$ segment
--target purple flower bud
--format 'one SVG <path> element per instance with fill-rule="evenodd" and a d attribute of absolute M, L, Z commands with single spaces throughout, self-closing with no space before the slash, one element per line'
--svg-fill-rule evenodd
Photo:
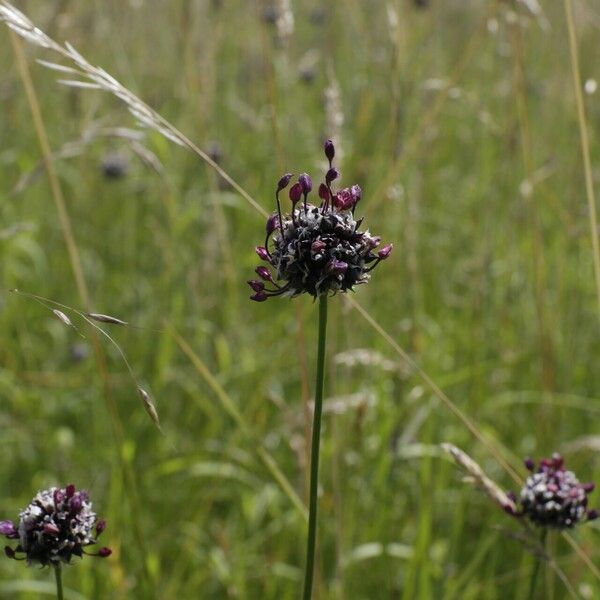
<path fill-rule="evenodd" d="M 554 468 L 558 470 L 562 469 L 564 464 L 564 460 L 562 456 L 558 453 L 553 453 L 552 458 Z"/>
<path fill-rule="evenodd" d="M 61 489 L 57 488 L 54 492 L 53 496 L 54 502 L 56 507 L 57 506 L 64 501 L 65 497 L 65 495 Z"/>
<path fill-rule="evenodd" d="M 595 484 L 590 482 L 591 483 L 586 483 L 582 484 L 582 487 L 586 493 L 591 493 L 595 488 Z"/>
<path fill-rule="evenodd" d="M 390 254 L 391 253 L 393 248 L 393 244 L 389 244 L 385 246 L 378 252 L 378 257 L 383 260 L 387 258 Z"/>
<path fill-rule="evenodd" d="M 326 156 L 330 163 L 333 159 L 335 155 L 335 148 L 333 143 L 331 139 L 329 139 L 325 141 L 324 146 L 324 151 Z"/>
<path fill-rule="evenodd" d="M 265 261 L 269 261 L 270 257 L 269 253 L 266 248 L 261 246 L 257 246 L 255 249 L 256 252 L 259 257 L 260 258 Z"/>
<path fill-rule="evenodd" d="M 370 236 L 365 240 L 370 249 L 374 249 L 375 248 L 379 245 L 381 241 L 381 237 L 380 236 L 376 236 L 370 237 Z"/>
<path fill-rule="evenodd" d="M 292 173 L 287 173 L 281 177 L 278 183 L 277 188 L 277 192 L 279 192 L 287 187 L 293 175 Z"/>
<path fill-rule="evenodd" d="M 599 515 L 598 511 L 596 509 L 592 509 L 587 512 L 587 520 L 589 521 L 597 519 Z"/>
<path fill-rule="evenodd" d="M 259 293 L 263 292 L 265 287 L 263 282 L 256 280 L 250 280 L 246 282 L 248 283 L 248 284 L 252 289 L 252 290 L 258 293 Z"/>
<path fill-rule="evenodd" d="M 333 199 L 333 203 L 335 207 L 339 210 L 349 210 L 353 208 L 355 202 L 351 191 L 348 187 L 340 190 L 334 195 Z"/>
<path fill-rule="evenodd" d="M 332 167 L 327 171 L 326 176 L 326 181 L 327 185 L 329 185 L 335 180 L 339 177 L 339 171 L 335 168 Z"/>
<path fill-rule="evenodd" d="M 299 201 L 303 192 L 302 184 L 296 183 L 289 189 L 289 197 L 291 201 L 293 206 Z"/>
<path fill-rule="evenodd" d="M 301 185 L 303 194 L 306 195 L 312 190 L 312 181 L 310 177 L 307 173 L 303 173 L 298 177 L 298 181 Z"/>
<path fill-rule="evenodd" d="M 66 488 L 66 497 L 67 499 L 73 497 L 75 493 L 76 490 L 75 485 L 71 484 L 68 484 Z"/>
<path fill-rule="evenodd" d="M 346 262 L 335 259 L 333 259 L 327 264 L 326 269 L 327 271 L 332 274 L 340 275 L 345 273 L 348 267 L 348 265 Z"/>
<path fill-rule="evenodd" d="M 11 539 L 15 539 L 19 537 L 17 528 L 13 522 L 9 520 L 0 521 L 0 534 L 5 536 Z"/>
<path fill-rule="evenodd" d="M 106 547 L 103 547 L 99 549 L 98 554 L 99 557 L 105 558 L 111 555 L 112 554 L 112 550 L 110 548 Z"/>
<path fill-rule="evenodd" d="M 317 254 L 321 253 L 327 246 L 327 244 L 323 241 L 319 239 L 316 239 L 311 245 L 311 251 L 312 253 Z"/>
<path fill-rule="evenodd" d="M 106 522 L 103 518 L 97 522 L 96 527 L 96 535 L 98 536 L 105 530 L 106 526 Z"/>
<path fill-rule="evenodd" d="M 273 213 L 268 219 L 266 225 L 266 230 L 267 236 L 271 234 L 275 229 L 279 227 L 279 217 L 277 213 Z"/>
<path fill-rule="evenodd" d="M 69 505 L 70 511 L 73 515 L 74 514 L 78 513 L 81 509 L 83 502 L 81 496 L 77 494 L 72 497 L 70 502 Z"/>
<path fill-rule="evenodd" d="M 361 200 L 362 196 L 362 191 L 360 187 L 360 186 L 355 184 L 351 187 L 351 191 L 354 201 L 354 206 Z"/>
<path fill-rule="evenodd" d="M 526 457 L 524 460 L 524 464 L 527 469 L 528 470 L 533 472 L 534 468 L 535 468 L 535 464 L 532 458 L 530 457 Z"/>
<path fill-rule="evenodd" d="M 318 193 L 320 198 L 325 201 L 327 201 L 330 199 L 330 195 L 328 187 L 325 184 L 321 183 L 319 187 Z"/>
<path fill-rule="evenodd" d="M 264 291 L 260 291 L 250 297 L 250 299 L 255 301 L 257 302 L 261 302 L 266 301 L 268 297 Z"/>
<path fill-rule="evenodd" d="M 255 271 L 259 276 L 262 279 L 266 281 L 273 282 L 272 274 L 271 273 L 267 267 L 261 266 L 257 266 L 259 267 L 256 267 Z"/>
<path fill-rule="evenodd" d="M 53 523 L 45 523 L 42 529 L 45 534 L 52 535 L 56 535 L 60 533 L 60 529 Z"/>

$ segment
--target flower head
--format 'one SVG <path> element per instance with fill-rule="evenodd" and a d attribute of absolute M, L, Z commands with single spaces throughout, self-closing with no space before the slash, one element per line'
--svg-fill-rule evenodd
<path fill-rule="evenodd" d="M 519 509 L 514 516 L 526 516 L 536 525 L 558 529 L 572 528 L 577 524 L 583 521 L 595 519 L 597 515 L 597 511 L 588 509 L 588 495 L 594 488 L 594 483 L 581 484 L 572 471 L 565 470 L 563 457 L 556 453 L 550 458 L 541 459 L 537 468 L 533 460 L 529 458 L 525 460 L 525 465 L 531 473 L 524 485 L 517 500 Z"/>
<path fill-rule="evenodd" d="M 106 524 L 102 519 L 98 521 L 86 491 L 76 491 L 75 485 L 69 485 L 64 488 L 52 488 L 38 492 L 29 505 L 20 513 L 18 524 L 8 521 L 0 521 L 0 533 L 9 539 L 19 540 L 17 548 L 5 547 L 6 556 L 20 560 L 26 559 L 29 564 L 38 564 L 42 566 L 57 565 L 62 562 L 70 563 L 72 556 L 82 557 L 85 552 L 84 547 L 97 543 L 96 539 L 104 529 Z M 108 548 L 101 548 L 94 556 L 108 557 L 112 551 Z M 17 554 L 25 554 L 18 558 Z"/>
<path fill-rule="evenodd" d="M 376 251 L 381 242 L 379 237 L 371 235 L 368 230 L 358 231 L 363 219 L 355 220 L 354 215 L 355 209 L 362 196 L 361 188 L 356 185 L 333 192 L 331 185 L 341 175 L 333 165 L 335 150 L 332 140 L 326 140 L 324 151 L 329 164 L 324 183 L 319 184 L 317 205 L 307 200 L 314 187 L 309 174 L 302 173 L 288 191 L 292 209 L 289 214 L 282 214 L 279 193 L 290 184 L 292 175 L 288 173 L 281 177 L 276 187 L 277 212 L 269 217 L 266 228 L 267 234 L 264 245 L 256 248 L 257 255 L 273 269 L 274 274 L 264 265 L 256 270 L 263 281 L 271 283 L 275 288 L 266 288 L 261 281 L 253 280 L 248 282 L 254 293 L 250 298 L 261 302 L 273 296 L 285 295 L 294 297 L 307 292 L 314 297 L 352 290 L 355 285 L 366 283 L 370 278 L 370 271 L 390 254 L 393 246 L 389 244 Z"/>
<path fill-rule="evenodd" d="M 112 153 L 106 155 L 102 160 L 101 165 L 101 169 L 104 176 L 108 179 L 114 179 L 112 180 L 120 179 L 126 176 L 129 169 L 129 165 L 127 159 L 122 154 Z"/>

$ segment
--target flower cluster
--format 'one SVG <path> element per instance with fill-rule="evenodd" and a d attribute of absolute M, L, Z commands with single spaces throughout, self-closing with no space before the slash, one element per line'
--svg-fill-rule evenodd
<path fill-rule="evenodd" d="M 558 529 L 573 528 L 577 523 L 597 518 L 598 514 L 596 510 L 588 510 L 588 495 L 595 488 L 593 483 L 580 483 L 574 473 L 564 469 L 564 459 L 556 453 L 550 458 L 541 459 L 537 468 L 533 460 L 529 458 L 525 460 L 525 465 L 531 474 L 525 482 L 518 499 L 513 494 L 513 499 L 518 503 L 519 509 L 514 516 L 526 516 L 536 525 Z"/>
<path fill-rule="evenodd" d="M 0 521 L 0 533 L 9 539 L 20 540 L 16 548 L 5 546 L 5 552 L 8 557 L 19 560 L 26 559 L 29 564 L 38 564 L 42 566 L 57 565 L 63 562 L 69 564 L 73 555 L 80 557 L 85 553 L 84 547 L 97 543 L 95 538 L 105 529 L 105 521 L 97 519 L 86 491 L 76 491 L 75 485 L 69 485 L 64 488 L 52 488 L 38 492 L 29 505 L 20 513 L 18 526 L 11 521 Z M 103 547 L 93 556 L 108 557 L 111 553 L 111 549 Z M 20 552 L 25 557 L 17 557 Z"/>
<path fill-rule="evenodd" d="M 389 257 L 393 246 L 389 244 L 377 250 L 381 242 L 381 238 L 371 235 L 368 231 L 358 231 L 363 219 L 354 220 L 354 211 L 362 195 L 360 187 L 356 185 L 333 192 L 332 183 L 341 176 L 333 164 L 335 150 L 332 140 L 326 140 L 324 148 L 329 164 L 329 168 L 318 190 L 319 202 L 318 206 L 307 201 L 313 187 L 311 177 L 303 172 L 289 190 L 289 196 L 292 206 L 291 214 L 282 215 L 279 195 L 290 183 L 293 174 L 288 173 L 279 180 L 276 190 L 277 211 L 268 218 L 266 225 L 266 237 L 264 245 L 256 248 L 257 255 L 274 270 L 274 276 L 268 266 L 257 266 L 256 272 L 260 279 L 247 281 L 254 293 L 250 299 L 261 302 L 272 296 L 286 295 L 294 297 L 306 292 L 314 297 L 352 290 L 355 285 L 366 283 L 370 277 L 370 272 L 380 261 Z"/>

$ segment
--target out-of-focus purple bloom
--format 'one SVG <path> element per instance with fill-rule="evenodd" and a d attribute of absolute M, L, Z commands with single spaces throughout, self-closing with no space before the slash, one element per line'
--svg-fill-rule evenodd
<path fill-rule="evenodd" d="M 579 523 L 597 518 L 597 511 L 588 509 L 588 495 L 595 488 L 593 483 L 580 483 L 573 472 L 565 469 L 564 460 L 561 455 L 554 453 L 551 458 L 540 459 L 537 469 L 534 461 L 530 458 L 525 459 L 524 464 L 531 474 L 526 480 L 517 500 L 518 510 L 514 515 L 520 517 L 525 516 L 535 524 L 539 526 L 557 529 L 567 529 L 572 528 Z"/>
<path fill-rule="evenodd" d="M 97 519 L 86 491 L 78 491 L 72 484 L 64 488 L 52 488 L 38 492 L 29 505 L 20 513 L 18 526 L 10 521 L 0 521 L 0 533 L 9 539 L 19 539 L 17 548 L 5 547 L 5 552 L 8 557 L 18 559 L 26 559 L 29 564 L 38 564 L 42 566 L 57 565 L 62 562 L 70 563 L 73 556 L 81 557 L 85 554 L 105 557 L 111 554 L 110 548 L 104 548 L 94 555 L 87 552 L 83 548 L 97 543 L 96 539 L 105 528 L 105 521 Z"/>
<path fill-rule="evenodd" d="M 15 524 L 11 521 L 6 520 L 4 521 L 0 521 L 0 534 L 10 539 L 16 539 L 19 537 L 17 528 Z"/>

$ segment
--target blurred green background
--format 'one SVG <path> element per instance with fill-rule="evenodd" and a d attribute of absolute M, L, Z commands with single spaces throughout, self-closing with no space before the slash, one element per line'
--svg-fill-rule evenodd
<path fill-rule="evenodd" d="M 471 454 L 503 488 L 519 489 L 493 452 L 523 474 L 520 458 L 561 451 L 582 481 L 598 479 L 599 318 L 577 108 L 564 2 L 429 0 L 266 3 L 196 0 L 30 0 L 17 5 L 56 41 L 69 40 L 92 64 L 102 66 L 205 150 L 268 212 L 274 210 L 273 186 L 284 171 L 309 171 L 318 182 L 323 171 L 322 140 L 331 136 L 337 145 L 344 186 L 359 182 L 364 192 L 359 208 L 370 230 L 395 244 L 394 254 L 354 297 L 471 420 L 487 443 L 476 439 L 430 386 L 343 296 L 331 301 L 321 475 L 318 597 L 337 599 L 526 598 L 534 560 L 522 543 L 520 526 L 461 478 L 461 471 L 439 451 L 439 442 L 452 442 Z M 258 263 L 252 248 L 264 239 L 264 218 L 205 163 L 152 131 L 138 129 L 126 109 L 107 93 L 67 88 L 34 59 L 58 60 L 57 55 L 23 44 L 65 202 L 93 311 L 115 315 L 135 326 L 105 326 L 127 356 L 135 376 L 154 399 L 165 435 L 155 429 L 117 348 L 70 312 L 81 336 L 34 300 L 8 292 L 12 287 L 84 309 L 8 31 L 0 28 L 0 442 L 0 519 L 13 519 L 39 488 L 71 482 L 90 490 L 96 510 L 109 521 L 103 540 L 115 553 L 104 561 L 89 558 L 64 571 L 69 598 L 298 598 L 301 585 L 305 538 L 303 514 L 274 476 L 275 463 L 299 498 L 306 500 L 306 410 L 314 383 L 317 309 L 310 298 L 251 303 L 246 283 Z M 598 179 L 600 119 L 600 5 L 594 0 L 572 1 L 594 180 Z M 581 526 L 573 536 L 590 565 L 560 536 L 551 536 L 549 551 L 580 598 L 600 598 L 598 524 Z M 0 597 L 26 599 L 53 593 L 52 574 L 7 559 L 0 561 Z M 539 598 L 568 598 L 570 593 L 549 568 L 539 585 Z"/>

